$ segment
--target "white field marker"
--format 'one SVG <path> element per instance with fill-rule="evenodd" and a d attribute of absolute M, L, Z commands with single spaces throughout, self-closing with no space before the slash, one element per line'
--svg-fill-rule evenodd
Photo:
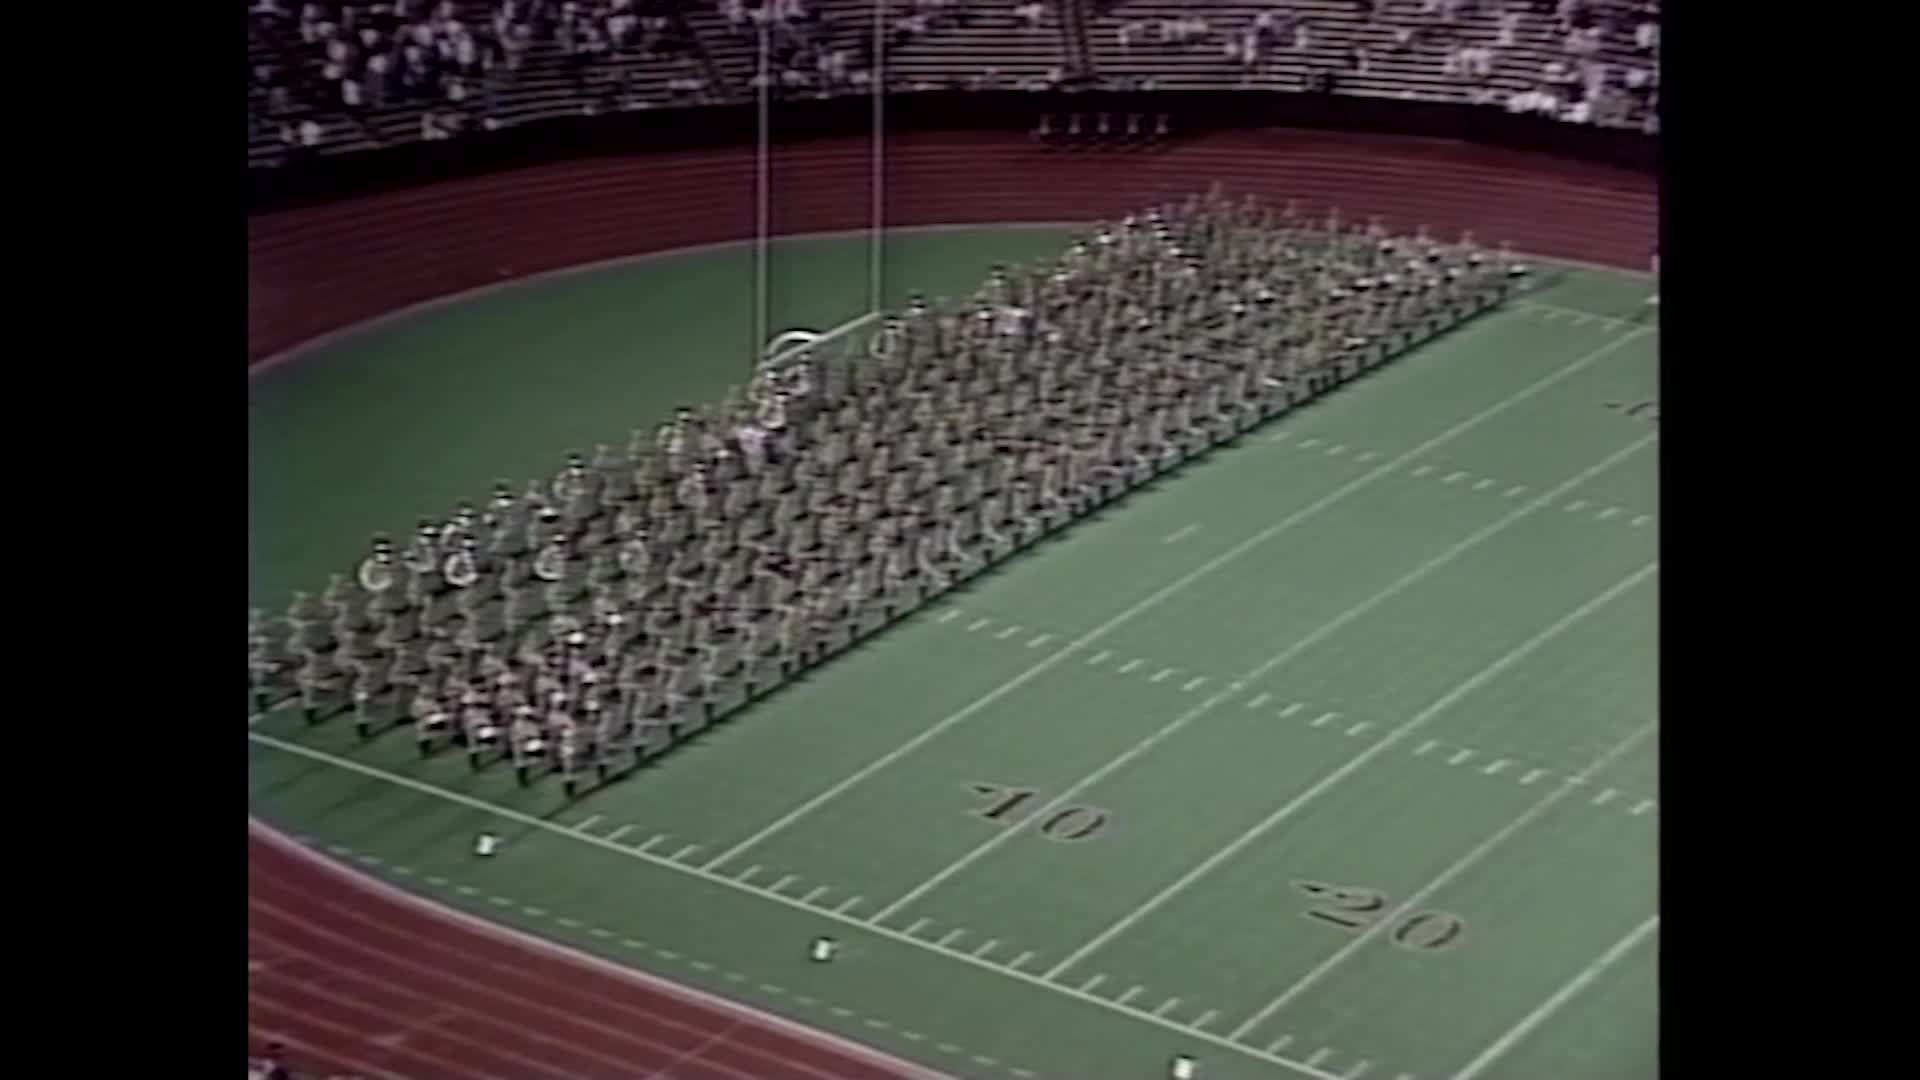
<path fill-rule="evenodd" d="M 1086 993 L 1091 993 L 1094 989 L 1105 981 L 1106 977 L 1104 974 L 1096 974 L 1084 982 L 1080 988 L 1081 992 Z"/>
<path fill-rule="evenodd" d="M 1341 1080 L 1358 1080 L 1371 1069 L 1372 1062 L 1363 1059 L 1355 1064 L 1341 1075 Z"/>
<path fill-rule="evenodd" d="M 1021 632 L 1023 628 L 1017 624 L 1006 628 L 996 635 L 996 640 L 1004 640 Z"/>
<path fill-rule="evenodd" d="M 629 824 L 620 826 L 608 835 L 607 839 L 611 841 L 617 841 L 628 832 L 632 830 L 635 826 Z"/>
<path fill-rule="evenodd" d="M 1512 498 L 1524 493 L 1526 489 L 1524 485 L 1514 485 L 1502 493 L 1504 497 Z"/>
<path fill-rule="evenodd" d="M 1141 993 L 1144 992 L 1144 987 L 1140 985 L 1134 985 L 1115 1000 L 1117 1004 L 1125 1005 Z"/>
<path fill-rule="evenodd" d="M 1191 692 L 1206 682 L 1206 677 L 1197 677 L 1184 684 L 1182 688 L 1183 692 Z"/>
<path fill-rule="evenodd" d="M 1413 752 L 1416 756 L 1422 756 L 1439 745 L 1435 740 L 1428 740 L 1415 749 Z"/>
<path fill-rule="evenodd" d="M 593 815 L 578 823 L 574 828 L 579 831 L 586 831 L 603 819 L 601 815 Z"/>
<path fill-rule="evenodd" d="M 1634 806 L 1630 812 L 1635 815 L 1641 815 L 1653 809 L 1656 805 L 1654 801 L 1650 800 L 1643 800 Z"/>
<path fill-rule="evenodd" d="M 950 608 L 939 616 L 936 621 L 943 624 L 951 621 L 959 616 L 960 612 L 956 609 Z"/>
<path fill-rule="evenodd" d="M 1291 433 L 1289 431 L 1281 430 L 1269 437 L 1268 441 L 1274 443 L 1280 442 L 1286 440 Z"/>
<path fill-rule="evenodd" d="M 1171 997 L 1164 1002 L 1152 1014 L 1157 1017 L 1164 1017 L 1181 1003 L 1179 997 Z"/>
<path fill-rule="evenodd" d="M 944 948 L 950 947 L 953 941 L 965 935 L 964 929 L 952 929 L 936 943 L 937 947 Z"/>
<path fill-rule="evenodd" d="M 1583 509 L 1588 505 L 1588 501 L 1584 500 L 1575 500 L 1567 505 L 1566 509 L 1570 512 L 1576 512 Z"/>
<path fill-rule="evenodd" d="M 1327 1047 L 1322 1047 L 1316 1051 L 1305 1060 L 1305 1064 L 1311 1067 L 1317 1067 L 1320 1062 L 1331 1056 L 1333 1052 L 1331 1048 Z"/>
<path fill-rule="evenodd" d="M 824 893 L 828 891 L 828 887 L 823 885 L 817 886 L 806 894 L 801 900 L 802 903 L 811 905 Z"/>
<path fill-rule="evenodd" d="M 1635 527 L 1645 526 L 1651 519 L 1650 515 L 1640 515 L 1633 518 L 1630 524 Z"/>
<path fill-rule="evenodd" d="M 1030 640 L 1027 646 L 1029 648 L 1037 648 L 1042 646 L 1053 639 L 1052 634 L 1041 634 Z"/>
<path fill-rule="evenodd" d="M 1443 483 L 1451 484 L 1468 476 L 1468 473 L 1461 471 L 1456 471 L 1449 474 L 1443 479 Z"/>
<path fill-rule="evenodd" d="M 975 632 L 988 625 L 991 621 L 990 619 L 982 618 L 976 620 L 965 628 L 967 632 Z"/>
<path fill-rule="evenodd" d="M 1271 699 L 1271 694 L 1263 692 L 1248 702 L 1247 708 L 1252 709 L 1257 709 Z"/>
<path fill-rule="evenodd" d="M 1097 666 L 1102 663 L 1112 655 L 1109 650 L 1102 650 L 1089 658 L 1087 662 L 1089 666 Z"/>
<path fill-rule="evenodd" d="M 1034 955 L 1031 951 L 1021 953 L 1012 960 L 1008 966 L 1015 969 L 1022 968 Z"/>
<path fill-rule="evenodd" d="M 1498 759 L 1487 766 L 1482 772 L 1487 775 L 1496 775 L 1514 763 L 1507 759 Z"/>
<path fill-rule="evenodd" d="M 1605 804 L 1618 796 L 1619 792 L 1615 789 L 1611 788 L 1606 788 L 1599 793 L 1593 800 L 1593 804 L 1597 806 Z"/>
<path fill-rule="evenodd" d="M 1357 456 L 1356 461 L 1363 463 L 1378 459 L 1379 453 L 1370 450 L 1364 451 Z"/>
<path fill-rule="evenodd" d="M 750 882 L 752 878 L 760 873 L 763 869 L 760 865 L 756 864 L 748 867 L 734 878 L 735 880 L 743 882 Z"/>
<path fill-rule="evenodd" d="M 976 957 L 983 957 L 992 952 L 1000 943 L 997 939 L 989 939 L 974 950 L 972 955 Z"/>
<path fill-rule="evenodd" d="M 1520 783 L 1524 785 L 1531 785 L 1546 775 L 1546 770 L 1542 769 L 1533 769 L 1521 777 Z"/>
<path fill-rule="evenodd" d="M 1474 484 L 1472 489 L 1478 491 L 1491 487 L 1494 483 L 1493 479 L 1483 478 Z"/>
<path fill-rule="evenodd" d="M 1267 1054 L 1277 1054 L 1293 1041 L 1293 1036 L 1290 1034 L 1283 1034 L 1266 1047 Z"/>
<path fill-rule="evenodd" d="M 789 874 L 780 878 L 770 887 L 773 892 L 780 892 L 790 883 L 795 880 L 796 875 Z"/>
<path fill-rule="evenodd" d="M 1326 453 L 1331 456 L 1339 456 L 1344 454 L 1347 448 L 1344 444 L 1337 444 L 1327 449 Z"/>
<path fill-rule="evenodd" d="M 1196 531 L 1200 527 L 1196 524 L 1189 524 L 1164 538 L 1162 543 L 1175 543 Z"/>
<path fill-rule="evenodd" d="M 1606 520 L 1615 516 L 1621 512 L 1620 508 L 1616 506 L 1609 506 L 1600 512 L 1596 517 L 1600 520 Z"/>
<path fill-rule="evenodd" d="M 1372 723 L 1367 721 L 1361 721 L 1356 723 L 1347 729 L 1346 735 L 1350 736 L 1357 736 L 1363 733 L 1372 727 Z"/>
<path fill-rule="evenodd" d="M 1474 1080 L 1493 1063 L 1547 1020 L 1571 999 L 1637 946 L 1644 939 L 1658 929 L 1660 917 L 1656 915 L 1649 918 L 1618 942 L 1492 1043 L 1453 1076 L 1453 1080 Z"/>
<path fill-rule="evenodd" d="M 681 861 L 687 858 L 691 854 L 695 853 L 701 850 L 701 845 L 695 844 L 689 844 L 679 850 L 672 858 L 675 861 Z"/>
<path fill-rule="evenodd" d="M 1169 668 L 1163 668 L 1149 680 L 1154 683 L 1159 683 L 1174 673 L 1175 669 Z"/>
<path fill-rule="evenodd" d="M 858 896 L 853 896 L 846 899 L 834 909 L 837 914 L 845 914 L 864 902 L 864 897 Z"/>
<path fill-rule="evenodd" d="M 1279 713 L 1280 718 L 1288 718 L 1300 711 L 1305 707 L 1303 703 L 1295 701 L 1283 708 Z"/>
<path fill-rule="evenodd" d="M 1217 1018 L 1218 1014 L 1217 1010 L 1208 1010 L 1193 1022 L 1192 1027 L 1204 1030 L 1207 1024 Z"/>
<path fill-rule="evenodd" d="M 1412 475 L 1416 477 L 1422 477 L 1433 471 L 1434 467 L 1428 464 L 1423 464 L 1413 470 Z"/>
<path fill-rule="evenodd" d="M 1325 726 L 1329 723 L 1338 718 L 1339 713 L 1331 712 L 1327 712 L 1316 717 L 1309 725 L 1316 728 Z"/>
<path fill-rule="evenodd" d="M 648 852 L 666 839 L 668 834 L 657 834 L 644 843 L 638 850 L 642 852 Z"/>
<path fill-rule="evenodd" d="M 922 918 L 917 920 L 904 931 L 908 936 L 917 936 L 919 930 L 928 924 L 931 920 L 927 918 Z"/>
<path fill-rule="evenodd" d="M 1475 753 L 1472 749 L 1462 749 L 1449 759 L 1448 763 L 1456 766 L 1463 763 L 1473 757 Z"/>
<path fill-rule="evenodd" d="M 1308 438 L 1299 445 L 1304 449 L 1311 449 L 1321 444 L 1321 440 L 1314 438 Z"/>

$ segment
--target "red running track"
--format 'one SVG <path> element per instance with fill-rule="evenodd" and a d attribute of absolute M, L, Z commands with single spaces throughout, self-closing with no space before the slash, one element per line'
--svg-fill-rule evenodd
<path fill-rule="evenodd" d="M 397 892 L 257 829 L 250 829 L 249 922 L 251 1044 L 284 1043 L 298 1071 L 424 1080 L 665 1077 L 674 1080 L 876 1080 L 929 1073 L 827 1035 L 566 951 Z M 1618 170 L 1446 141 L 1271 130 L 1222 135 L 1148 152 L 1076 152 L 1048 149 L 1014 137 L 905 135 L 889 142 L 886 212 L 890 225 L 1080 220 L 1117 214 L 1223 183 L 1230 191 L 1384 217 L 1396 229 L 1428 223 L 1444 234 L 1472 228 L 1484 243 L 1510 242 L 1523 251 L 1639 268 L 1656 241 L 1659 197 L 1651 178 Z M 754 220 L 750 150 L 650 155 L 546 165 L 251 219 L 249 363 L 265 359 L 386 312 L 507 279 L 594 261 L 752 236 Z M 869 144 L 852 138 L 775 149 L 772 231 L 793 234 L 863 227 L 870 197 Z"/>
<path fill-rule="evenodd" d="M 624 970 L 452 912 L 343 868 L 252 822 L 249 846 L 249 1043 L 254 1052 L 270 1042 L 282 1043 L 298 1076 L 340 1074 L 411 1080 L 608 1080 L 650 1077 L 677 1080 L 896 1080 L 933 1073 L 732 1004 Z"/>

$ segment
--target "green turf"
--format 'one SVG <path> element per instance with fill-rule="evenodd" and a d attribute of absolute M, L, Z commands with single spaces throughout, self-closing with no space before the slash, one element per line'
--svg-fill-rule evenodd
<path fill-rule="evenodd" d="M 1181 1048 L 1201 1055 L 1207 1077 L 1444 1077 L 1496 1047 L 1481 1076 L 1607 1080 L 1654 1075 L 1654 934 L 1605 971 L 1582 975 L 1656 910 L 1657 445 L 1653 426 L 1607 406 L 1656 396 L 1657 334 L 1636 322 L 1646 285 L 1624 276 L 1569 270 L 1528 302 L 1489 317 L 1159 483 L 923 611 L 622 784 L 572 805 L 452 761 L 413 762 L 404 736 L 358 747 L 349 732 L 268 718 L 251 750 L 254 810 L 428 895 L 874 1043 L 959 1076 L 1154 1077 Z M 253 590 L 272 598 L 354 557 L 366 534 L 477 490 L 497 472 L 518 477 L 719 384 L 742 343 L 735 302 L 750 279 L 744 254 L 719 252 L 558 278 L 410 318 L 268 375 L 254 386 Z M 825 327 L 858 313 L 866 279 L 860 240 L 783 244 L 776 323 Z M 889 273 L 900 286 L 959 292 L 992 262 L 1048 249 L 1057 235 L 947 232 L 895 239 Z M 1378 918 L 1350 930 L 1310 917 L 1302 880 L 1380 893 Z M 985 820 L 977 784 L 1034 790 L 1014 823 Z M 1447 925 L 1465 928 L 1445 949 L 1410 949 L 1393 931 Z M 488 862 L 466 855 L 469 834 L 505 823 L 506 854 Z M 848 946 L 834 965 L 806 964 L 803 943 L 824 930 Z M 1040 823 L 1075 806 L 1062 825 L 1106 824 L 1078 842 L 1047 837 Z M 639 337 L 673 343 L 634 363 Z"/>

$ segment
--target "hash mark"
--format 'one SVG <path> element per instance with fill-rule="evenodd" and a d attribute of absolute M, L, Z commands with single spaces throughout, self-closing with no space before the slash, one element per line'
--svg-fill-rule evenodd
<path fill-rule="evenodd" d="M 531 906 L 522 907 L 523 912 L 528 915 L 537 918 L 546 916 L 549 913 L 544 909 Z"/>
<path fill-rule="evenodd" d="M 594 936 L 604 938 L 609 938 L 613 936 L 609 931 L 599 927 L 592 927 L 588 929 Z"/>
<path fill-rule="evenodd" d="M 1205 677 L 1196 677 L 1182 687 L 1183 692 L 1190 692 L 1199 686 L 1205 683 Z"/>
<path fill-rule="evenodd" d="M 1495 775 L 1513 763 L 1507 759 L 1498 759 L 1485 768 L 1483 771 L 1486 775 Z"/>
<path fill-rule="evenodd" d="M 1369 450 L 1363 452 L 1357 456 L 1356 460 L 1364 463 L 1375 459 L 1379 456 L 1378 453 Z"/>
<path fill-rule="evenodd" d="M 1106 976 L 1103 974 L 1096 974 L 1088 979 L 1079 989 L 1084 993 L 1090 993 L 1099 985 L 1105 981 Z"/>
<path fill-rule="evenodd" d="M 1345 733 L 1349 736 L 1358 736 L 1371 727 L 1371 722 L 1364 721 L 1360 721 L 1351 726 Z"/>
<path fill-rule="evenodd" d="M 1526 489 L 1524 485 L 1515 485 L 1502 493 L 1504 497 L 1512 498 L 1524 493 Z"/>
<path fill-rule="evenodd" d="M 1157 684 L 1173 673 L 1176 669 L 1168 668 L 1164 668 L 1149 680 Z"/>
<path fill-rule="evenodd" d="M 869 1026 L 879 1030 L 887 1030 L 891 1025 L 886 1021 L 874 1018 L 867 1018 L 864 1022 Z"/>
<path fill-rule="evenodd" d="M 1337 444 L 1327 449 L 1326 453 L 1333 456 L 1338 456 L 1344 454 L 1347 448 L 1344 444 Z"/>
<path fill-rule="evenodd" d="M 515 902 L 505 897 L 495 895 L 488 898 L 490 902 L 497 906 L 506 907 L 511 907 Z"/>
<path fill-rule="evenodd" d="M 1303 449 L 1311 449 L 1320 444 L 1321 440 L 1314 438 L 1308 438 L 1300 444 Z"/>
<path fill-rule="evenodd" d="M 1329 712 L 1320 715 L 1311 722 L 1310 726 L 1318 728 L 1324 726 L 1331 721 L 1337 718 L 1339 713 Z"/>
<path fill-rule="evenodd" d="M 678 851 L 672 858 L 676 862 L 684 859 L 690 854 L 701 850 L 701 845 L 695 844 L 689 844 Z"/>
<path fill-rule="evenodd" d="M 657 834 L 650 839 L 638 849 L 641 852 L 648 852 L 655 846 L 666 839 L 666 834 Z"/>
<path fill-rule="evenodd" d="M 992 620 L 985 618 L 979 618 L 965 628 L 967 632 L 975 632 L 989 624 Z"/>
<path fill-rule="evenodd" d="M 951 621 L 960 614 L 958 610 L 951 608 L 938 617 L 937 622 L 944 623 Z"/>
<path fill-rule="evenodd" d="M 1293 1036 L 1289 1034 L 1283 1034 L 1267 1047 L 1267 1053 L 1272 1054 L 1276 1054 L 1283 1049 L 1293 1041 Z"/>
<path fill-rule="evenodd" d="M 1494 481 L 1488 478 L 1484 478 L 1473 485 L 1473 490 L 1483 490 L 1493 485 Z"/>
<path fill-rule="evenodd" d="M 1014 969 L 1019 969 L 1029 960 L 1033 957 L 1033 953 L 1029 951 L 1021 953 L 1012 960 L 1008 966 Z"/>
<path fill-rule="evenodd" d="M 1432 740 L 1428 740 L 1415 749 L 1414 754 L 1417 756 L 1423 755 L 1437 746 L 1437 742 Z"/>
<path fill-rule="evenodd" d="M 1546 770 L 1540 769 L 1534 769 L 1526 774 L 1520 779 L 1520 783 L 1524 785 L 1531 785 L 1546 774 Z"/>
<path fill-rule="evenodd" d="M 1455 471 L 1444 478 L 1443 483 L 1451 484 L 1470 475 L 1462 471 Z"/>
<path fill-rule="evenodd" d="M 1424 476 L 1433 471 L 1434 471 L 1434 466 L 1423 464 L 1415 469 L 1411 475 L 1417 477 Z"/>
<path fill-rule="evenodd" d="M 742 882 L 748 882 L 756 875 L 762 871 L 762 867 L 757 864 L 748 867 L 736 876 L 735 880 Z"/>
<path fill-rule="evenodd" d="M 578 920 L 567 916 L 562 916 L 555 919 L 558 923 L 571 929 L 577 929 L 585 925 Z"/>
<path fill-rule="evenodd" d="M 1280 718 L 1288 718 L 1304 708 L 1304 704 L 1300 702 L 1293 702 L 1281 710 L 1279 714 Z"/>
<path fill-rule="evenodd" d="M 1619 507 L 1615 506 L 1609 506 L 1597 515 L 1598 520 L 1607 520 L 1621 512 Z"/>
<path fill-rule="evenodd" d="M 913 936 L 931 920 L 927 918 L 921 918 L 908 927 L 905 933 L 909 936 Z"/>
<path fill-rule="evenodd" d="M 1305 1064 L 1309 1067 L 1315 1067 L 1332 1054 L 1332 1050 L 1327 1047 L 1322 1047 L 1307 1058 Z"/>
<path fill-rule="evenodd" d="M 1357 1080 L 1370 1070 L 1372 1063 L 1368 1060 L 1361 1060 L 1342 1075 L 1343 1080 Z"/>
<path fill-rule="evenodd" d="M 1140 666 L 1142 662 L 1139 658 L 1127 662 L 1119 669 L 1120 673 L 1125 674 L 1130 672 Z"/>
<path fill-rule="evenodd" d="M 622 836 L 634 828 L 632 824 L 626 824 L 621 826 L 606 837 L 609 842 L 616 841 Z"/>
<path fill-rule="evenodd" d="M 778 893 L 787 885 L 795 879 L 795 875 L 789 874 L 781 878 L 770 887 L 772 891 Z"/>
<path fill-rule="evenodd" d="M 1028 648 L 1037 648 L 1042 646 L 1053 639 L 1053 636 L 1049 634 L 1041 634 L 1032 639 L 1028 644 Z"/>
<path fill-rule="evenodd" d="M 1608 788 L 1602 791 L 1594 798 L 1593 803 L 1595 806 L 1603 805 L 1619 795 L 1618 789 Z"/>
<path fill-rule="evenodd" d="M 817 886 L 803 897 L 801 903 L 811 905 L 821 894 L 828 891 L 828 887 L 824 886 Z"/>
<path fill-rule="evenodd" d="M 470 896 L 477 895 L 479 890 L 471 886 L 463 884 L 456 886 L 456 890 L 463 895 Z"/>
<path fill-rule="evenodd" d="M 575 830 L 583 832 L 589 830 L 594 825 L 603 819 L 601 815 L 593 815 L 575 825 Z"/>
<path fill-rule="evenodd" d="M 1180 999 L 1177 997 L 1171 997 L 1164 1002 L 1159 1008 L 1154 1011 L 1153 1015 L 1163 1017 L 1174 1008 L 1178 1006 Z"/>
<path fill-rule="evenodd" d="M 1643 800 L 1634 806 L 1630 812 L 1635 815 L 1640 815 L 1645 813 L 1654 808 L 1656 804 L 1651 800 Z"/>
<path fill-rule="evenodd" d="M 972 955 L 976 957 L 983 957 L 1000 944 L 998 939 L 990 939 L 984 943 L 973 951 Z"/>
<path fill-rule="evenodd" d="M 853 908 L 864 901 L 864 897 L 854 896 L 848 898 L 835 908 L 836 913 L 845 914 Z"/>
<path fill-rule="evenodd" d="M 1136 996 L 1144 991 L 1144 987 L 1136 984 L 1117 999 L 1117 1004 L 1124 1005 Z"/>
<path fill-rule="evenodd" d="M 1217 1017 L 1217 1010 L 1208 1010 L 1192 1023 L 1192 1028 L 1204 1030 L 1206 1025 Z"/>
<path fill-rule="evenodd" d="M 1111 656 L 1111 652 L 1107 650 L 1103 650 L 1086 661 L 1091 666 L 1096 666 L 1104 661 Z"/>
<path fill-rule="evenodd" d="M 1586 500 L 1576 500 L 1565 507 L 1568 512 L 1575 512 L 1581 510 L 1589 504 Z"/>
<path fill-rule="evenodd" d="M 1459 765 L 1474 756 L 1474 751 L 1467 749 L 1462 749 L 1449 759 L 1449 765 Z"/>
<path fill-rule="evenodd" d="M 1007 627 L 996 635 L 996 640 L 1004 640 L 1020 632 L 1023 628 L 1016 624 Z"/>
<path fill-rule="evenodd" d="M 944 948 L 949 946 L 954 939 L 964 936 L 965 930 L 956 928 L 950 931 L 945 935 L 936 943 L 936 947 Z"/>
<path fill-rule="evenodd" d="M 1271 695 L 1267 693 L 1262 693 L 1248 702 L 1247 708 L 1252 709 L 1256 709 L 1271 699 Z"/>
<path fill-rule="evenodd" d="M 1652 518 L 1648 515 L 1639 515 L 1634 518 L 1630 524 L 1635 527 L 1639 527 L 1645 525 Z"/>

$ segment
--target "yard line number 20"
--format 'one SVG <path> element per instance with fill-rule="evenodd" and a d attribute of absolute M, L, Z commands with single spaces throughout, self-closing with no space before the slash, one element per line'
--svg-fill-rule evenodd
<path fill-rule="evenodd" d="M 1387 904 L 1387 896 L 1373 889 L 1334 885 L 1315 881 L 1295 879 L 1294 887 L 1315 901 L 1302 913 L 1306 916 L 1351 932 L 1362 931 L 1379 920 Z M 1418 951 L 1438 951 L 1456 944 L 1465 932 L 1466 924 L 1458 915 L 1437 911 L 1420 911 L 1399 919 L 1389 930 L 1389 940 L 1402 947 Z"/>
<path fill-rule="evenodd" d="M 1055 841 L 1072 842 L 1088 840 L 1098 835 L 1107 824 L 1109 817 L 1105 811 L 1081 805 L 1068 805 L 1055 807 L 1035 819 L 1035 812 L 1045 807 L 1046 801 L 1038 790 L 985 783 L 973 783 L 970 788 L 983 802 L 973 811 L 975 815 L 1009 827 L 1033 824 L 1041 836 Z"/>

